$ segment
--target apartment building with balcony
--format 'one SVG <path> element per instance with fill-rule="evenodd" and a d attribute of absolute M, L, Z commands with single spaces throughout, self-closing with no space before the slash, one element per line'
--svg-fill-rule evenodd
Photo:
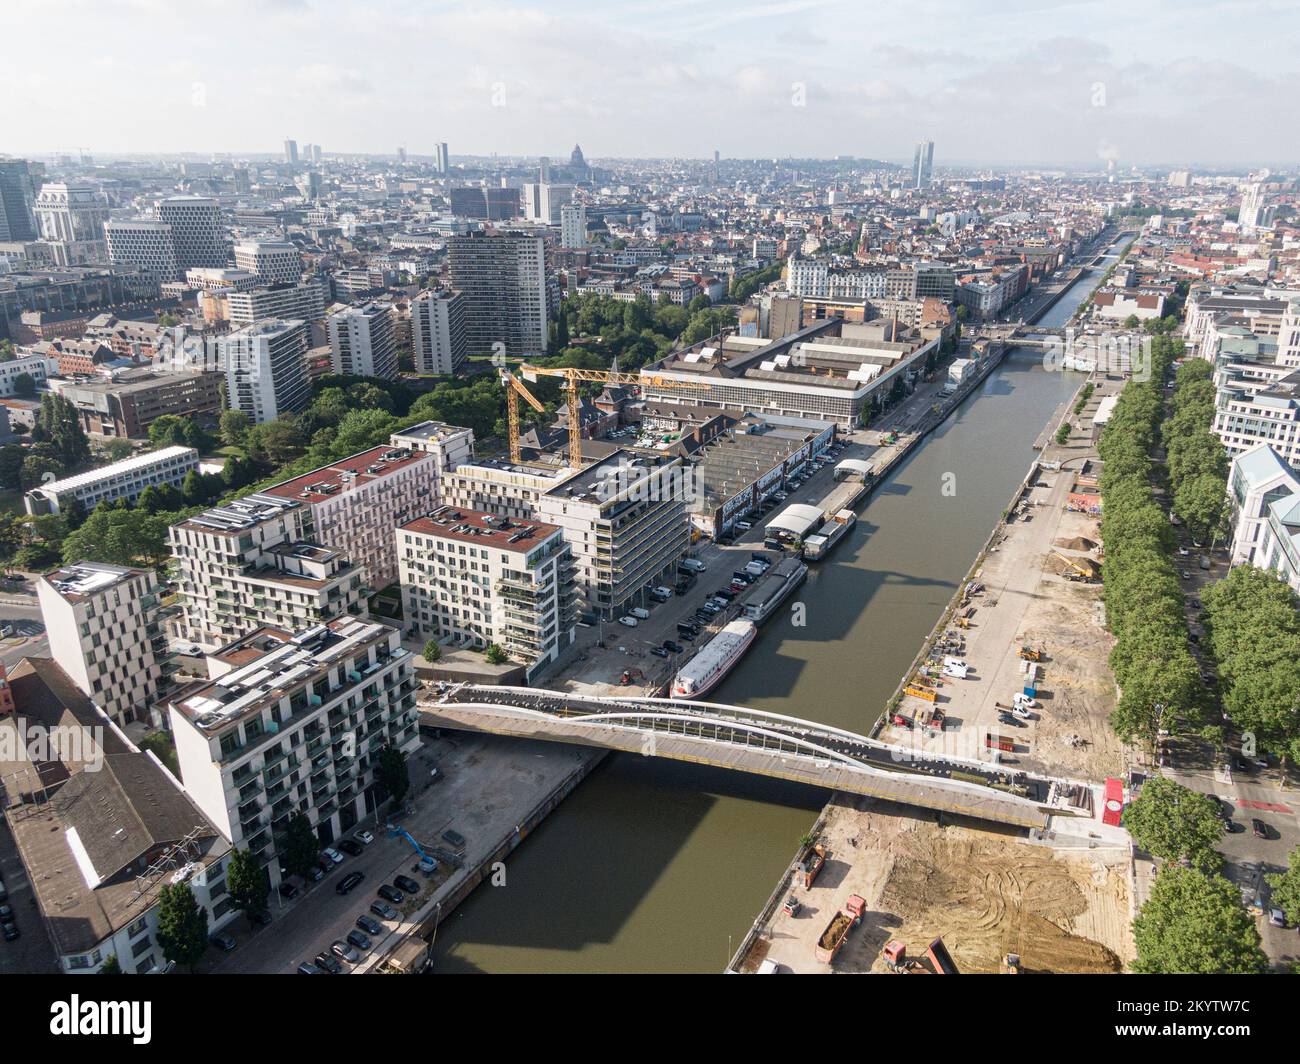
<path fill-rule="evenodd" d="M 392 530 L 439 505 L 439 454 L 397 446 L 379 446 L 350 456 L 264 490 L 266 496 L 298 502 L 311 511 L 315 537 L 365 569 L 372 586 L 378 590 L 398 581 L 398 566 Z"/>
<path fill-rule="evenodd" d="M 283 834 L 294 812 L 309 817 L 323 846 L 334 842 L 379 808 L 386 795 L 374 772 L 379 753 L 388 744 L 408 754 L 419 746 L 416 678 L 396 628 L 345 616 L 297 630 L 262 626 L 208 656 L 210 683 L 189 687 L 167 705 L 184 789 L 234 847 L 250 849 L 267 868 L 274 886 L 279 884 Z"/>
<path fill-rule="evenodd" d="M 170 682 L 170 667 L 165 668 L 168 650 L 159 597 L 158 579 L 152 570 L 83 561 L 46 573 L 37 582 L 37 593 L 52 658 L 79 689 L 120 726 L 137 720 L 161 727 L 162 721 L 157 705 L 158 690 Z"/>
<path fill-rule="evenodd" d="M 405 619 L 424 638 L 435 638 L 454 645 L 481 647 L 496 644 L 525 666 L 530 680 L 554 661 L 574 641 L 576 592 L 572 554 L 561 530 L 553 525 L 507 518 L 454 506 L 445 506 L 396 529 Z"/>
<path fill-rule="evenodd" d="M 621 450 L 571 475 L 542 494 L 536 506 L 537 519 L 560 528 L 573 554 L 578 595 L 584 609 L 612 618 L 642 601 L 647 588 L 671 579 L 689 544 L 691 481 L 679 458 L 652 456 L 638 457 Z"/>
<path fill-rule="evenodd" d="M 175 626 L 178 637 L 210 650 L 266 625 L 294 631 L 340 617 L 365 615 L 368 578 L 364 567 L 316 540 L 312 508 L 297 500 L 255 493 L 224 506 L 212 508 L 169 528 L 170 549 L 176 565 L 177 588 L 183 599 L 183 611 Z"/>
<path fill-rule="evenodd" d="M 396 447 L 435 454 L 439 471 L 448 472 L 460 465 L 474 460 L 474 434 L 472 429 L 430 420 L 416 424 L 390 435 L 390 443 Z"/>

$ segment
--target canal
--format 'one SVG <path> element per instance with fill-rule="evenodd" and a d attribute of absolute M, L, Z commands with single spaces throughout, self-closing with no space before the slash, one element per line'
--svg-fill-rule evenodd
<path fill-rule="evenodd" d="M 509 858 L 505 886 L 482 886 L 438 929 L 435 972 L 721 972 L 829 795 L 823 790 L 683 763 L 613 754 Z M 950 598 L 1034 457 L 1033 443 L 1056 408 L 1078 388 L 1078 375 L 1044 370 L 1040 353 L 1018 348 L 873 494 L 853 532 L 816 568 L 798 594 L 806 624 L 796 628 L 789 611 L 768 621 L 753 649 L 710 699 L 812 719 L 862 732 L 870 727 Z M 1085 272 L 1039 324 L 1063 325 L 1114 259 Z"/>

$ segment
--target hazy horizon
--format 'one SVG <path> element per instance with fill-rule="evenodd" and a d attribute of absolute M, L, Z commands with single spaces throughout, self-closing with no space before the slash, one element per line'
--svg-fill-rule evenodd
<path fill-rule="evenodd" d="M 576 141 L 591 158 L 704 159 L 714 152 L 742 159 L 858 157 L 907 164 L 916 139 L 935 141 L 935 166 L 1080 168 L 1114 159 L 1121 173 L 1130 166 L 1277 167 L 1295 164 L 1292 130 L 1300 127 L 1300 77 L 1292 57 L 1300 34 L 1300 7 L 1266 0 L 1233 3 L 1007 0 L 993 13 L 949 0 L 865 4 L 844 0 L 722 1 L 708 7 L 686 0 L 637 0 L 593 11 L 572 1 L 459 5 L 426 0 L 349 4 L 336 0 L 230 0 L 219 13 L 152 0 L 6 0 L 0 21 L 13 60 L 0 74 L 7 105 L 2 153 L 37 155 L 64 153 L 277 155 L 286 136 L 342 155 L 432 155 L 434 143 L 446 140 L 453 156 L 565 156 Z"/>

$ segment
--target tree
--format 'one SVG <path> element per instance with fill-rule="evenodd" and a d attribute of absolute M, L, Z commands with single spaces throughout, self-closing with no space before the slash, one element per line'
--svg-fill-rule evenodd
<path fill-rule="evenodd" d="M 306 876 L 316 865 L 320 852 L 320 845 L 309 818 L 300 811 L 296 811 L 290 818 L 286 826 L 283 842 L 277 849 L 281 856 L 282 863 L 287 872 L 293 875 Z"/>
<path fill-rule="evenodd" d="M 1137 799 L 1124 808 L 1123 823 L 1137 844 L 1151 855 L 1167 862 L 1179 861 L 1185 858 L 1199 865 L 1223 836 L 1223 831 L 1216 800 L 1162 776 L 1153 776 L 1144 783 Z"/>
<path fill-rule="evenodd" d="M 80 423 L 76 408 L 69 399 L 60 395 L 47 395 L 42 398 L 31 436 L 35 442 L 51 444 L 55 455 L 66 469 L 75 469 L 87 462 L 90 457 L 89 443 Z"/>
<path fill-rule="evenodd" d="M 388 793 L 394 804 L 400 803 L 409 791 L 410 785 L 408 769 L 405 756 L 399 748 L 390 744 L 385 744 L 378 753 L 375 764 L 375 776 L 377 781 Z"/>
<path fill-rule="evenodd" d="M 158 905 L 158 941 L 167 960 L 188 966 L 191 972 L 207 948 L 208 915 L 197 902 L 189 885 L 183 882 L 176 884 L 164 884 L 159 892 Z"/>
<path fill-rule="evenodd" d="M 101 965 L 96 974 L 109 975 L 118 975 L 122 973 L 120 963 L 115 954 L 110 954 Z"/>
<path fill-rule="evenodd" d="M 32 375 L 24 372 L 19 374 L 14 377 L 12 386 L 14 395 L 21 398 L 33 398 L 36 393 L 36 382 Z"/>
<path fill-rule="evenodd" d="M 1282 909 L 1287 921 L 1292 925 L 1300 924 L 1300 846 L 1291 850 L 1288 859 L 1288 866 L 1286 872 L 1265 874 L 1265 880 L 1272 889 L 1271 898 L 1272 904 Z"/>
<path fill-rule="evenodd" d="M 177 515 L 165 513 L 152 515 L 140 509 L 124 509 L 107 507 L 102 504 L 75 530 L 63 542 L 63 560 L 69 564 L 84 560 L 123 565 L 161 565 L 170 555 L 167 542 L 168 528 Z"/>
<path fill-rule="evenodd" d="M 1055 440 L 1058 445 L 1063 445 L 1069 440 L 1071 429 L 1069 422 L 1064 422 L 1059 426 L 1055 436 Z"/>
<path fill-rule="evenodd" d="M 223 412 L 220 417 L 219 426 L 220 437 L 224 443 L 230 446 L 243 446 L 251 423 L 247 414 L 241 410 L 231 409 Z"/>
<path fill-rule="evenodd" d="M 1149 897 L 1132 925 L 1138 954 L 1132 970 L 1141 974 L 1254 974 L 1266 971 L 1269 962 L 1260 947 L 1260 937 L 1254 921 L 1242 906 L 1235 887 L 1222 877 L 1171 864 L 1159 872 Z"/>
<path fill-rule="evenodd" d="M 64 468 L 60 462 L 55 459 L 37 455 L 31 455 L 23 460 L 20 480 L 23 490 L 30 490 L 43 484 L 62 478 L 64 474 Z"/>
<path fill-rule="evenodd" d="M 434 639 L 430 639 L 425 643 L 422 651 L 422 655 L 427 662 L 432 663 L 437 662 L 441 656 L 441 648 L 439 643 Z"/>
<path fill-rule="evenodd" d="M 485 657 L 488 663 L 494 665 L 500 665 L 505 663 L 508 659 L 506 652 L 498 644 L 490 643 L 485 649 Z"/>
<path fill-rule="evenodd" d="M 234 907 L 251 919 L 253 914 L 265 911 L 270 888 L 269 874 L 249 849 L 234 849 L 231 854 L 227 869 L 227 889 Z"/>
<path fill-rule="evenodd" d="M 22 470 L 26 454 L 24 448 L 16 444 L 8 444 L 0 448 L 0 490 L 14 491 L 21 489 L 22 479 Z"/>

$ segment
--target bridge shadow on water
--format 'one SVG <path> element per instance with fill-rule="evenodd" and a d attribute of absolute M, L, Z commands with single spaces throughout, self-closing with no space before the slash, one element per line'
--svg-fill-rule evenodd
<path fill-rule="evenodd" d="M 492 971 L 544 971 L 546 952 L 573 953 L 591 949 L 590 964 L 599 969 L 600 948 L 614 942 L 653 896 L 656 918 L 672 922 L 679 907 L 716 913 L 721 938 L 705 969 L 720 970 L 727 933 L 742 933 L 798 844 L 830 796 L 829 790 L 716 768 L 626 754 L 612 754 L 561 806 L 564 816 L 549 816 L 506 861 L 506 885 L 481 885 L 440 928 L 434 950 L 434 970 L 445 974 L 481 972 L 472 957 L 483 957 Z M 788 853 L 775 864 L 763 846 L 742 847 L 717 874 L 721 879 L 746 882 L 749 897 L 743 912 L 733 909 L 730 899 L 702 897 L 671 872 L 674 864 L 710 860 L 709 839 L 720 833 L 742 839 L 748 835 L 747 814 L 757 806 L 777 806 L 789 829 Z M 643 970 L 682 970 L 682 958 L 656 960 L 653 945 L 647 945 Z M 547 920 L 538 920 L 527 915 L 535 906 L 547 911 Z M 548 859 L 558 852 L 568 856 L 564 863 Z"/>

